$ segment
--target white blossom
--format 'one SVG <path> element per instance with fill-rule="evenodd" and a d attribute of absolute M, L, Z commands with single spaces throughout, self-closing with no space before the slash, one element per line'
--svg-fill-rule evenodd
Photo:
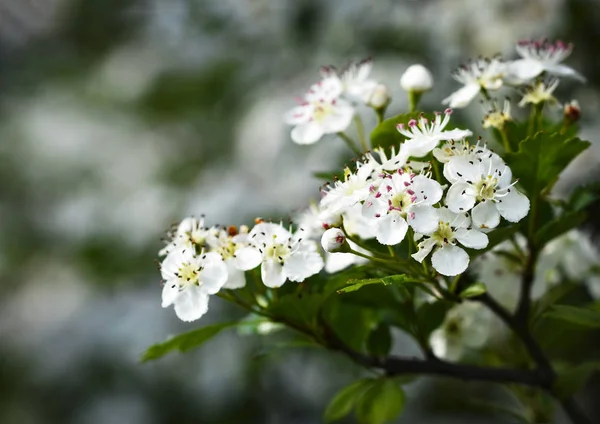
<path fill-rule="evenodd" d="M 161 264 L 161 272 L 164 282 L 162 294 L 162 307 L 167 307 L 173 304 L 177 316 L 184 321 L 193 321 L 205 314 L 208 309 L 209 295 L 217 293 L 227 281 L 227 268 L 220 255 L 214 252 L 197 254 L 195 249 L 186 248 L 171 251 Z"/>
<path fill-rule="evenodd" d="M 343 91 L 343 84 L 337 76 L 332 75 L 313 85 L 300 101 L 300 105 L 290 110 L 284 117 L 286 123 L 295 126 L 291 133 L 292 140 L 299 144 L 312 144 L 320 140 L 323 135 L 345 131 L 350 124 L 355 111 L 352 105 L 340 97 Z"/>
<path fill-rule="evenodd" d="M 378 85 L 377 81 L 373 80 L 369 78 L 373 64 L 372 60 L 368 59 L 358 62 L 352 62 L 346 67 L 339 72 L 333 67 L 323 67 L 321 72 L 324 78 L 338 77 L 342 85 L 342 92 L 351 100 L 359 101 L 363 103 L 368 104 L 372 96 L 374 91 Z"/>
<path fill-rule="evenodd" d="M 485 129 L 492 127 L 502 131 L 506 123 L 512 120 L 510 112 L 511 106 L 509 100 L 505 100 L 501 110 L 495 102 L 492 105 L 492 109 L 484 116 L 482 124 Z"/>
<path fill-rule="evenodd" d="M 462 108 L 467 106 L 479 93 L 482 88 L 488 91 L 494 91 L 500 89 L 503 84 L 503 79 L 505 72 L 506 65 L 498 58 L 486 59 L 488 58 L 480 58 L 460 67 L 453 74 L 453 78 L 465 86 L 458 90 L 442 101 L 442 104 L 447 104 L 452 108 Z"/>
<path fill-rule="evenodd" d="M 551 43 L 546 40 L 536 41 L 524 40 L 517 43 L 516 50 L 521 58 L 510 63 L 507 68 L 510 77 L 522 82 L 528 81 L 536 77 L 545 72 L 548 74 L 560 77 L 571 77 L 584 82 L 585 78 L 575 70 L 561 63 L 571 54 L 573 48 L 573 44 L 566 44 L 559 40 L 555 43 Z"/>
<path fill-rule="evenodd" d="M 390 100 L 390 92 L 387 86 L 381 84 L 377 84 L 373 89 L 370 94 L 370 96 L 367 102 L 367 105 L 375 109 L 379 109 L 383 108 L 389 104 Z"/>
<path fill-rule="evenodd" d="M 333 253 L 342 249 L 346 243 L 346 237 L 343 231 L 338 228 L 330 228 L 323 233 L 321 240 L 321 244 L 324 250 L 329 253 Z"/>
<path fill-rule="evenodd" d="M 529 199 L 517 190 L 511 182 L 512 174 L 509 168 L 495 155 L 491 153 L 485 158 L 470 156 L 458 156 L 451 159 L 448 165 L 450 181 L 454 184 L 447 190 L 446 203 L 451 211 L 457 213 L 466 212 L 472 209 L 472 220 L 475 227 L 482 228 L 494 228 L 500 223 L 500 216 L 511 222 L 518 222 L 527 215 L 530 205 Z"/>
<path fill-rule="evenodd" d="M 433 78 L 429 70 L 421 64 L 415 64 L 408 67 L 401 77 L 400 80 L 400 84 L 403 90 L 407 92 L 424 92 L 430 90 L 433 85 Z"/>
<path fill-rule="evenodd" d="M 320 206 L 321 210 L 325 211 L 329 214 L 334 215 L 339 215 L 349 208 L 362 201 L 369 195 L 369 190 L 373 183 L 373 166 L 372 162 L 364 162 L 366 163 L 356 162 L 357 170 L 353 173 L 348 167 L 344 171 L 344 181 L 336 181 L 331 185 L 324 186 L 323 193 L 324 197 L 321 199 Z"/>
<path fill-rule="evenodd" d="M 418 233 L 430 233 L 437 225 L 437 215 L 432 205 L 440 201 L 443 193 L 440 184 L 436 181 L 421 175 L 417 175 L 400 169 L 395 173 L 384 177 L 378 190 L 372 187 L 370 196 L 364 202 L 362 210 L 364 216 L 374 221 L 376 239 L 381 243 L 387 245 L 394 245 L 400 243 L 404 238 L 410 224 Z"/>
<path fill-rule="evenodd" d="M 262 222 L 258 224 L 250 231 L 249 238 L 251 246 L 239 249 L 236 253 L 237 266 L 242 269 L 249 270 L 261 264 L 261 275 L 263 283 L 267 286 L 273 288 L 279 287 L 284 284 L 286 280 L 300 282 L 317 273 L 323 268 L 323 259 L 317 251 L 316 242 L 292 234 L 282 226 L 278 224 Z M 257 250 L 261 255 L 256 255 Z M 304 233 L 300 229 L 299 234 Z"/>
<path fill-rule="evenodd" d="M 552 95 L 559 83 L 558 79 L 552 79 L 546 82 L 542 81 L 537 81 L 530 87 L 526 90 L 524 95 L 518 105 L 521 107 L 531 104 L 536 105 L 542 103 L 556 104 L 558 103 L 557 99 Z"/>
<path fill-rule="evenodd" d="M 176 249 L 190 248 L 191 249 L 196 247 L 199 249 L 204 248 L 207 244 L 209 239 L 213 238 L 216 233 L 216 229 L 213 227 L 209 228 L 204 226 L 204 218 L 198 219 L 194 217 L 188 217 L 181 221 L 181 222 L 174 231 L 170 232 L 168 244 L 164 248 L 159 251 L 159 256 L 164 256 Z"/>
<path fill-rule="evenodd" d="M 215 236 L 210 239 L 208 243 L 210 250 L 220 254 L 226 264 L 228 272 L 228 279 L 222 288 L 229 289 L 237 289 L 245 286 L 246 282 L 244 272 L 244 270 L 239 268 L 236 260 L 237 252 L 241 249 L 249 246 L 249 236 L 247 227 L 242 227 L 239 233 L 235 227 L 229 227 L 228 230 L 221 229 L 216 232 Z M 260 254 L 255 252 L 256 260 L 260 260 Z"/>
<path fill-rule="evenodd" d="M 440 274 L 448 276 L 454 276 L 462 273 L 467 269 L 469 262 L 469 256 L 462 248 L 457 246 L 458 243 L 466 247 L 476 249 L 482 249 L 488 246 L 488 239 L 487 235 L 475 229 L 472 229 L 470 219 L 466 214 L 457 214 L 445 208 L 436 209 L 438 221 L 435 230 L 427 233 L 425 238 L 418 244 L 418 251 L 411 256 L 420 263 L 435 249 L 431 259 L 432 265 Z"/>

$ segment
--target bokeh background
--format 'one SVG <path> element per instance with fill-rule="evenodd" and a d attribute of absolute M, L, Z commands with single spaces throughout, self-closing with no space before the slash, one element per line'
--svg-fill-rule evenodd
<path fill-rule="evenodd" d="M 558 186 L 564 192 L 599 175 L 600 147 L 600 5 L 597 0 L 342 0 L 0 0 L 0 424 L 117 424 L 208 423 L 307 424 L 321 422 L 320 414 L 335 391 L 361 374 L 347 359 L 318 349 L 278 349 L 278 334 L 261 338 L 225 332 L 199 350 L 141 366 L 138 358 L 147 346 L 199 325 L 180 323 L 172 311 L 160 308 L 160 276 L 154 261 L 166 228 L 187 215 L 205 213 L 209 224 L 248 223 L 256 216 L 285 217 L 318 196 L 318 184 L 310 172 L 329 170 L 348 159 L 341 141 L 331 138 L 309 148 L 293 145 L 281 115 L 318 76 L 319 67 L 371 56 L 375 61 L 375 76 L 393 90 L 391 113 L 405 111 L 406 101 L 397 81 L 407 66 L 418 61 L 432 69 L 436 88 L 424 97 L 424 107 L 441 110 L 440 100 L 456 88 L 449 71 L 471 56 L 503 53 L 510 59 L 517 39 L 544 36 L 572 41 L 577 45 L 569 63 L 589 78 L 586 86 L 567 82 L 559 87 L 559 97 L 578 99 L 583 108 L 582 135 L 596 144 L 570 168 Z M 408 386 L 409 402 L 398 423 L 504 423 L 508 420 L 463 406 L 473 393 L 489 392 L 501 397 L 498 387 L 476 384 L 452 385 L 451 381 L 426 378 Z M 201 324 L 242 317 L 243 313 L 215 298 Z M 482 118 L 481 106 L 474 104 L 457 116 L 475 125 Z M 599 397 L 592 387 L 578 398 L 592 414 Z M 396 348 L 411 353 L 415 349 L 399 337 Z"/>

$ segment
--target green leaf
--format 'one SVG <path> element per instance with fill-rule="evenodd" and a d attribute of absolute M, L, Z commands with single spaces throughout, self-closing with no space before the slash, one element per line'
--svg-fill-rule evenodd
<path fill-rule="evenodd" d="M 571 210 L 576 211 L 584 210 L 589 206 L 600 201 L 600 182 L 596 182 L 585 186 L 581 186 L 576 188 L 572 194 L 569 201 L 567 205 Z"/>
<path fill-rule="evenodd" d="M 594 371 L 600 370 L 600 362 L 595 361 L 593 362 L 587 362 L 576 366 L 565 371 L 560 372 L 554 384 L 553 389 L 556 394 L 559 398 L 566 398 L 571 396 L 583 387 Z"/>
<path fill-rule="evenodd" d="M 176 349 L 180 352 L 185 352 L 200 346 L 223 330 L 230 327 L 238 325 L 238 322 L 228 322 L 210 325 L 188 332 L 172 337 L 161 343 L 152 346 L 148 348 L 141 358 L 142 363 L 157 359 Z"/>
<path fill-rule="evenodd" d="M 520 143 L 518 152 L 506 154 L 506 160 L 512 171 L 514 176 L 520 179 L 520 184 L 528 195 L 537 195 L 544 189 L 556 181 L 557 176 L 562 172 L 573 159 L 590 146 L 589 142 L 583 141 L 578 138 L 568 138 L 564 135 L 557 133 L 551 134 L 544 132 L 539 132 L 534 135 L 525 139 Z"/>
<path fill-rule="evenodd" d="M 396 128 L 398 124 L 402 123 L 408 126 L 409 119 L 417 119 L 420 113 L 410 113 L 402 114 L 386 119 L 374 128 L 370 135 L 372 148 L 380 147 L 386 149 L 392 146 L 399 146 L 403 139 L 403 137 Z"/>
<path fill-rule="evenodd" d="M 367 341 L 367 350 L 372 354 L 376 356 L 387 356 L 390 350 L 392 342 L 391 332 L 389 326 L 380 323 L 369 335 Z"/>
<path fill-rule="evenodd" d="M 354 407 L 357 401 L 363 394 L 373 380 L 371 379 L 361 379 L 345 387 L 338 392 L 330 402 L 324 414 L 324 418 L 325 422 L 329 422 L 341 419 L 350 413 Z"/>
<path fill-rule="evenodd" d="M 567 212 L 562 214 L 539 229 L 535 235 L 534 243 L 540 248 L 553 239 L 569 231 L 570 230 L 579 226 L 585 221 L 587 214 L 582 211 L 574 211 L 572 212 Z"/>
<path fill-rule="evenodd" d="M 275 317 L 277 321 L 287 322 L 295 324 L 301 327 L 311 329 L 316 327 L 319 311 L 322 306 L 326 296 L 319 293 L 303 293 L 299 294 L 291 294 L 283 296 L 278 300 L 270 305 L 268 309 L 271 315 Z"/>
<path fill-rule="evenodd" d="M 396 381 L 389 379 L 377 380 L 372 384 L 358 401 L 356 408 L 356 414 L 358 421 L 362 424 L 383 424 L 393 420 L 402 412 L 405 402 L 405 394 Z"/>
<path fill-rule="evenodd" d="M 481 282 L 477 282 L 473 284 L 464 289 L 460 294 L 461 299 L 462 298 L 469 298 L 478 296 L 486 292 L 487 290 L 485 284 Z"/>
<path fill-rule="evenodd" d="M 555 305 L 550 307 L 548 311 L 543 316 L 564 321 L 581 326 L 591 328 L 600 328 L 600 312 L 594 310 L 565 305 Z"/>
<path fill-rule="evenodd" d="M 534 323 L 553 305 L 558 302 L 581 285 L 577 284 L 567 283 L 563 283 L 548 289 L 544 295 L 538 300 L 533 303 L 531 322 Z"/>
<path fill-rule="evenodd" d="M 438 300 L 431 303 L 424 303 L 417 311 L 416 317 L 419 330 L 422 337 L 427 340 L 430 334 L 443 323 L 447 312 L 452 306 L 452 304 L 445 300 Z"/>
<path fill-rule="evenodd" d="M 337 337 L 346 345 L 356 351 L 363 352 L 365 348 L 366 341 L 373 327 L 379 318 L 378 311 L 374 309 L 345 303 L 343 297 L 334 297 L 328 302 L 323 315 L 324 320 Z"/>
<path fill-rule="evenodd" d="M 348 286 L 338 290 L 338 294 L 346 293 L 356 291 L 364 286 L 374 284 L 383 284 L 385 285 L 398 284 L 415 283 L 411 280 L 404 274 L 400 274 L 396 275 L 379 278 L 362 279 L 358 280 L 353 279 L 348 281 Z"/>

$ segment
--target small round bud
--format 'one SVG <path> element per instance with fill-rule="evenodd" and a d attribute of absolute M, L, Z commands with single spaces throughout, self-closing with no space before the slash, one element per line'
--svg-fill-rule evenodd
<path fill-rule="evenodd" d="M 343 232 L 338 228 L 330 228 L 323 233 L 321 240 L 321 244 L 324 250 L 330 253 L 344 251 L 347 245 L 346 238 Z"/>
<path fill-rule="evenodd" d="M 375 109 L 380 109 L 386 107 L 390 101 L 390 94 L 389 90 L 386 86 L 382 84 L 378 84 L 372 91 L 368 103 L 369 106 Z"/>
<path fill-rule="evenodd" d="M 429 70 L 422 65 L 418 64 L 409 66 L 400 79 L 400 84 L 403 89 L 408 92 L 417 92 L 421 93 L 430 90 L 433 85 L 433 78 Z"/>
<path fill-rule="evenodd" d="M 569 103 L 565 104 L 564 109 L 564 119 L 570 124 L 578 121 L 581 117 L 581 110 L 577 100 L 573 100 Z"/>

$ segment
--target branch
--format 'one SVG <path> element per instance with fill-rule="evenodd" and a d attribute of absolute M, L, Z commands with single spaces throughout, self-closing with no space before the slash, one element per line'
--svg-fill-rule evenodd
<path fill-rule="evenodd" d="M 529 243 L 528 249 L 531 252 L 527 259 L 521 282 L 521 289 L 520 296 L 515 316 L 517 323 L 523 323 L 526 327 L 529 317 L 531 302 L 531 292 L 535 275 L 535 267 L 537 260 L 537 250 Z"/>

